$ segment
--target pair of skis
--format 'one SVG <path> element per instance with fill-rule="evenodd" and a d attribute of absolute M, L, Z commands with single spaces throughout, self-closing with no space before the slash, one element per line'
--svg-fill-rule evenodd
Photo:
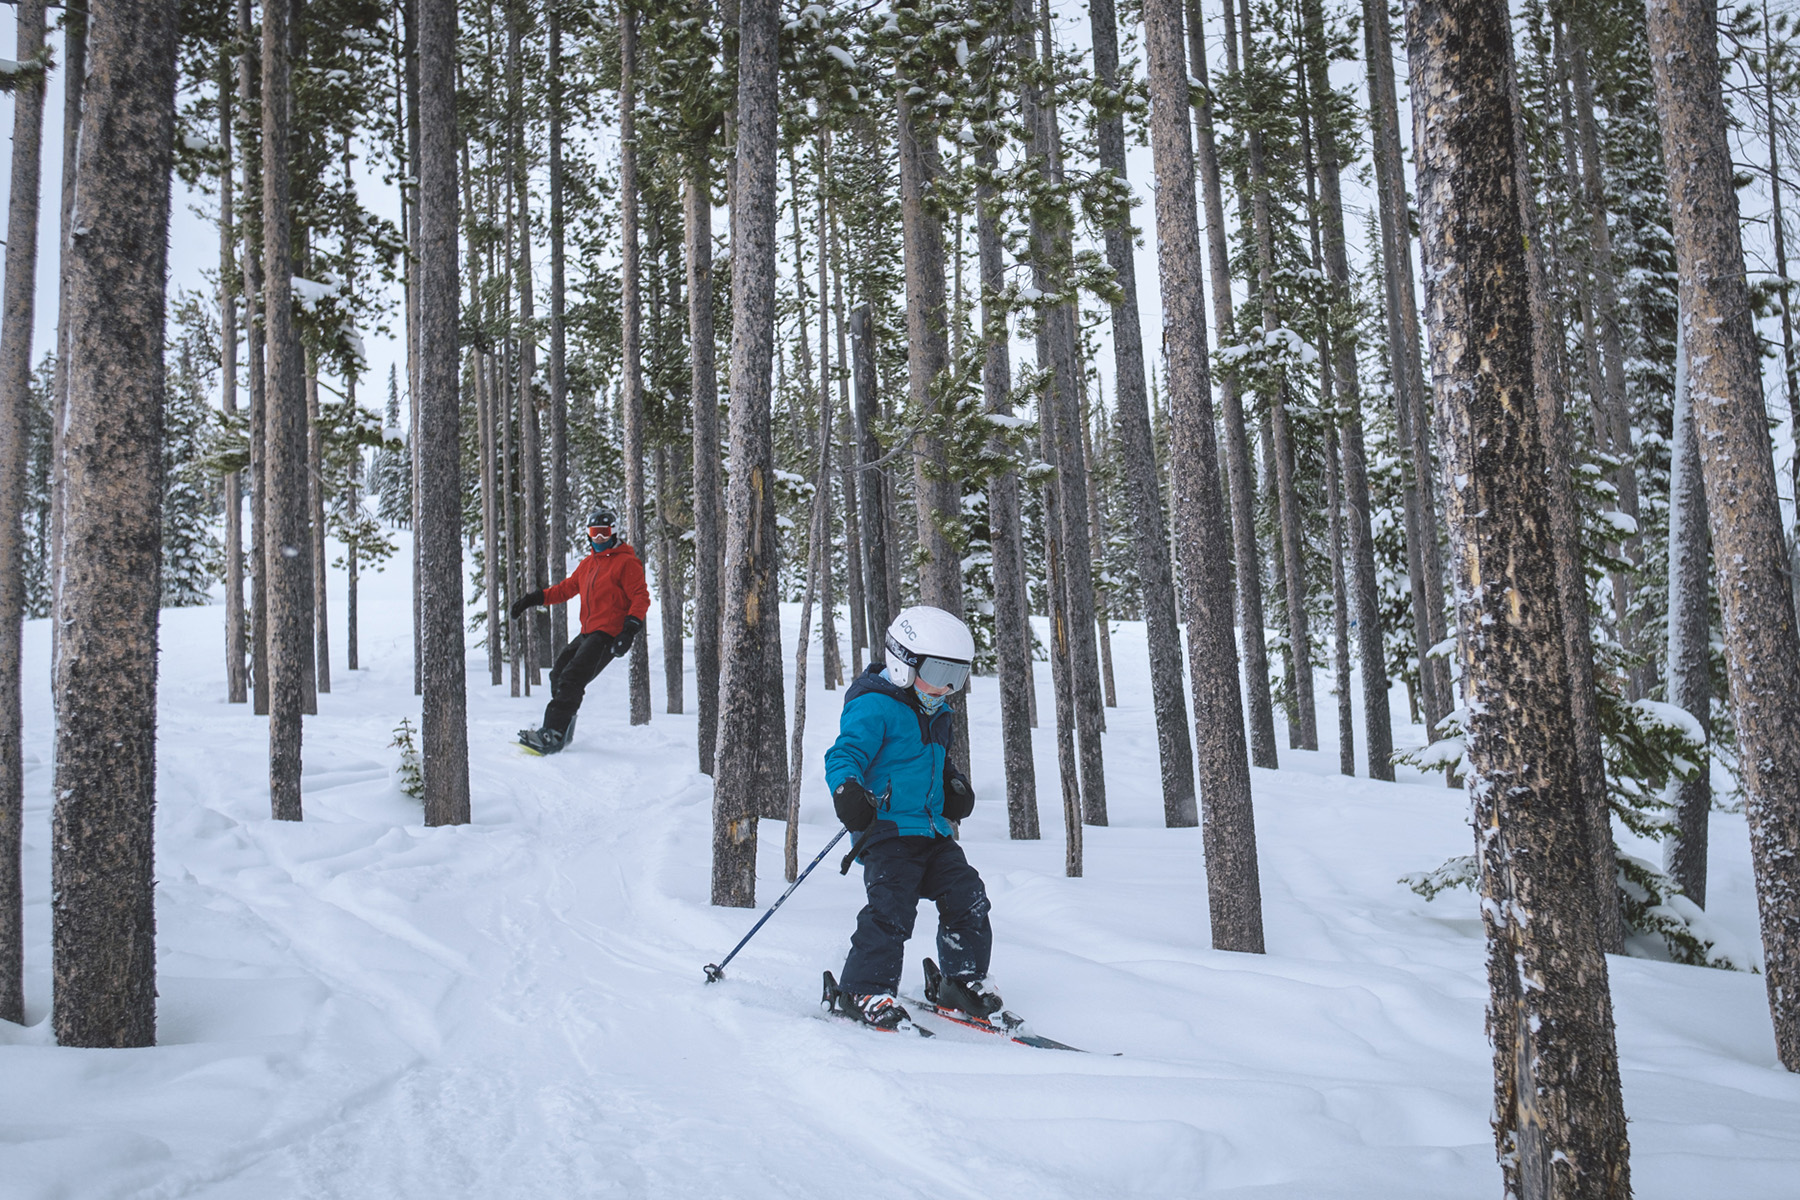
<path fill-rule="evenodd" d="M 1080 1048 L 1027 1032 L 1023 1018 L 1010 1011 L 1003 1010 L 991 1019 L 944 1006 L 926 998 L 907 995 L 900 997 L 910 1011 L 921 1011 L 960 1027 L 1007 1040 L 1016 1044 L 1042 1049 L 1083 1052 Z M 832 973 L 826 970 L 823 977 L 824 986 L 822 1006 L 848 1020 L 835 1003 L 841 991 Z M 935 991 L 941 972 L 932 960 L 926 958 L 927 992 Z M 922 1037 L 934 1037 L 934 1032 L 911 1021 L 905 1028 L 879 1032 L 903 1032 L 907 1027 Z"/>

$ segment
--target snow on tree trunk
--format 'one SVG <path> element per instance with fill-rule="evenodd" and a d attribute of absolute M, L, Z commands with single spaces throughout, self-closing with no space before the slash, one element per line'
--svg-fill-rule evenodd
<path fill-rule="evenodd" d="M 1760 349 L 1746 276 L 1718 60 L 1715 4 L 1704 1 L 1677 7 L 1664 0 L 1650 0 L 1647 6 L 1652 65 L 1669 185 L 1689 386 L 1711 524 L 1731 702 L 1738 738 L 1765 959 L 1765 975 L 1780 1060 L 1791 1071 L 1800 1071 L 1800 687 L 1800 655 L 1786 573 L 1786 555 L 1760 379 Z"/>
<path fill-rule="evenodd" d="M 1510 33 L 1506 5 L 1495 0 L 1421 0 L 1409 12 L 1422 242 L 1436 414 L 1446 461 L 1452 553 L 1458 565 L 1459 644 L 1468 735 L 1469 787 L 1476 833 L 1490 989 L 1488 1020 L 1495 1070 L 1494 1129 L 1507 1192 L 1523 1198 L 1629 1196 L 1628 1149 L 1605 959 L 1594 920 L 1587 821 L 1575 760 L 1542 428 L 1538 420 L 1530 275 L 1516 161 Z"/>
<path fill-rule="evenodd" d="M 1684 341 L 1677 344 L 1670 474 L 1668 549 L 1668 699 L 1690 714 L 1710 739 L 1711 663 L 1708 563 L 1710 551 L 1704 484 L 1688 379 L 1688 359 Z M 1708 836 L 1712 800 L 1709 746 L 1693 779 L 1672 781 L 1669 792 L 1677 833 L 1663 842 L 1665 867 L 1692 903 L 1704 908 L 1706 901 Z"/>
<path fill-rule="evenodd" d="M 67 253 L 69 386 L 62 452 L 65 483 L 61 589 L 57 614 L 63 649 L 53 672 L 59 719 L 55 739 L 56 798 L 51 839 L 53 1024 L 59 1045 L 140 1048 L 156 1040 L 154 850 L 156 700 L 161 517 L 165 291 L 178 15 L 174 2 L 98 6 L 89 26 L 90 80 L 84 94 L 77 172 L 79 189 Z"/>
<path fill-rule="evenodd" d="M 1150 128 L 1157 186 L 1155 211 L 1173 442 L 1172 478 L 1182 559 L 1183 601 L 1189 636 L 1189 672 L 1194 701 L 1203 838 L 1213 947 L 1260 953 L 1264 946 L 1254 819 L 1231 608 L 1229 543 L 1223 521 L 1208 364 L 1201 254 L 1195 214 L 1194 167 L 1188 126 L 1189 92 L 1180 0 L 1145 0 L 1144 23 L 1151 99 Z"/>
<path fill-rule="evenodd" d="M 777 163 L 777 49 L 779 7 L 775 0 L 742 0 L 740 18 L 736 156 L 731 267 L 733 311 L 730 411 L 731 474 L 726 491 L 725 563 L 719 729 L 713 806 L 712 903 L 745 908 L 755 904 L 755 870 L 758 811 L 781 798 L 786 780 L 784 690 L 779 652 L 778 553 L 771 436 L 771 372 L 773 353 Z"/>
<path fill-rule="evenodd" d="M 19 0 L 16 57 L 21 66 L 14 88 L 14 131 L 5 262 L 5 285 L 0 323 L 0 1020 L 23 1023 L 23 888 L 21 871 L 23 798 L 21 676 L 22 627 L 26 597 L 22 540 L 32 386 L 30 365 L 35 304 L 42 119 L 45 93 L 44 0 Z"/>

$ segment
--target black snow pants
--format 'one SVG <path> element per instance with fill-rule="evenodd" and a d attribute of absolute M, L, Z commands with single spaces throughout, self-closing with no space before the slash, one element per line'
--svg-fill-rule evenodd
<path fill-rule="evenodd" d="M 570 641 L 557 656 L 550 670 L 551 699 L 545 710 L 542 728 L 567 734 L 584 697 L 586 687 L 612 660 L 613 635 L 597 631 L 579 635 Z"/>
<path fill-rule="evenodd" d="M 839 985 L 852 995 L 895 994 L 901 978 L 905 943 L 912 933 L 920 899 L 932 900 L 939 910 L 938 961 L 946 977 L 984 978 L 988 970 L 992 946 L 990 903 L 980 876 L 968 863 L 959 843 L 950 837 L 900 836 L 879 840 L 862 854 L 868 903 L 861 911 Z"/>

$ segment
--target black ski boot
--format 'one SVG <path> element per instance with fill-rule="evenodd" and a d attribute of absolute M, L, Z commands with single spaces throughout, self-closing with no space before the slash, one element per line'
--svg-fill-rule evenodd
<path fill-rule="evenodd" d="M 519 731 L 518 741 L 525 748 L 539 755 L 552 755 L 563 749 L 566 743 L 566 734 L 560 731 L 549 729 L 528 729 Z"/>
<path fill-rule="evenodd" d="M 958 1011 L 978 1020 L 987 1021 L 1003 1009 L 1003 999 L 987 979 L 945 977 L 936 963 L 927 957 L 924 961 L 926 1000 L 939 1007 Z"/>
<path fill-rule="evenodd" d="M 824 975 L 824 990 L 822 1005 L 836 1014 L 885 1032 L 916 1031 L 922 1036 L 932 1036 L 929 1032 L 918 1027 L 912 1022 L 909 1012 L 890 994 L 854 995 L 838 986 L 832 974 L 828 970 Z"/>

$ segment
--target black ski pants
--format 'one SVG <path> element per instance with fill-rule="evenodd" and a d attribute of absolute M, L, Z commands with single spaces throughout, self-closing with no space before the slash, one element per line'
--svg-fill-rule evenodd
<path fill-rule="evenodd" d="M 597 631 L 581 634 L 571 640 L 557 656 L 550 670 L 551 699 L 545 710 L 543 728 L 567 734 L 584 698 L 586 686 L 612 661 L 613 635 Z"/>
<path fill-rule="evenodd" d="M 988 970 L 992 946 L 989 900 L 979 874 L 969 865 L 959 843 L 950 837 L 900 836 L 882 839 L 862 854 L 868 904 L 861 910 L 839 986 L 853 995 L 896 993 L 901 978 L 905 943 L 912 934 L 920 899 L 932 900 L 937 906 L 940 921 L 937 937 L 938 962 L 947 978 L 983 978 Z"/>

